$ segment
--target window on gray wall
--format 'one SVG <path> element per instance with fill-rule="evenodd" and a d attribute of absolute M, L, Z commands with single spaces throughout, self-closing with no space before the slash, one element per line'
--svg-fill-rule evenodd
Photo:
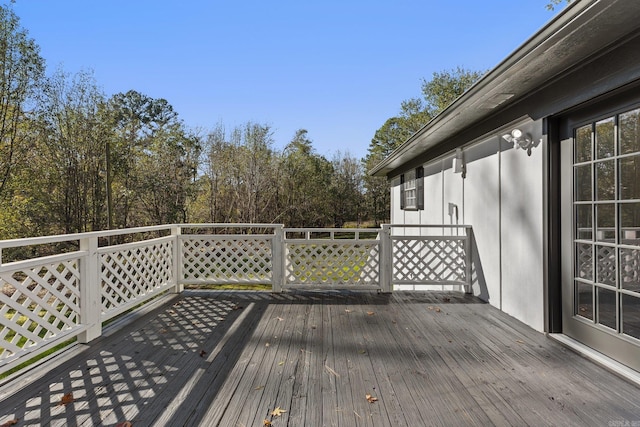
<path fill-rule="evenodd" d="M 424 209 L 424 181 L 423 183 L 424 170 L 422 166 L 407 172 L 400 177 L 401 185 L 401 209 L 406 210 L 420 210 Z"/>

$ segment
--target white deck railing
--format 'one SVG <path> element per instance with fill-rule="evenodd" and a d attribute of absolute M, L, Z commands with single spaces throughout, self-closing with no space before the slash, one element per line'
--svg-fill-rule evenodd
<path fill-rule="evenodd" d="M 372 289 L 388 293 L 398 286 L 448 285 L 471 290 L 471 244 L 468 226 L 385 225 L 378 229 L 285 228 L 275 224 L 182 224 L 0 241 L 0 373 L 5 371 L 73 337 L 84 344 L 102 335 L 102 323 L 164 292 L 181 292 L 184 284 L 269 284 L 275 292 L 290 289 L 310 288 L 321 289 Z M 67 252 L 7 262 L 2 261 L 2 254 L 21 248 L 38 247 L 43 245 L 72 247 Z M 134 240 L 129 243 L 111 244 L 111 240 Z"/>

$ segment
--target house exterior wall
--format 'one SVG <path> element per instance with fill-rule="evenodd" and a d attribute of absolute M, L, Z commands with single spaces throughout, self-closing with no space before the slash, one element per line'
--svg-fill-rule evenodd
<path fill-rule="evenodd" d="M 501 200 L 500 207 L 501 253 L 502 309 L 541 332 L 544 328 L 544 254 L 543 157 L 542 147 L 536 147 L 528 157 L 523 150 L 510 149 L 500 152 L 501 171 L 500 176 Z M 540 121 L 532 133 L 535 141 L 541 138 L 542 125 Z"/>
<path fill-rule="evenodd" d="M 465 181 L 464 222 L 473 226 L 474 240 L 474 293 L 498 308 L 502 307 L 501 298 L 501 266 L 500 199 L 500 137 L 494 136 L 479 144 L 471 147 L 464 153 L 467 164 L 467 171 Z"/>
<path fill-rule="evenodd" d="M 474 294 L 539 331 L 544 330 L 544 291 L 543 152 L 541 144 L 533 148 L 530 157 L 523 149 L 516 149 L 500 137 L 504 132 L 496 130 L 493 134 L 488 134 L 463 149 L 466 172 L 464 179 L 461 173 L 454 173 L 452 166 L 453 152 L 424 165 L 425 210 L 405 211 L 400 209 L 400 179 L 393 179 L 391 191 L 393 200 L 391 218 L 393 224 L 466 224 L 472 226 L 474 235 L 473 290 Z M 521 128 L 539 142 L 542 137 L 542 120 L 521 122 L 508 128 Z M 449 214 L 449 203 L 457 205 L 458 217 Z"/>

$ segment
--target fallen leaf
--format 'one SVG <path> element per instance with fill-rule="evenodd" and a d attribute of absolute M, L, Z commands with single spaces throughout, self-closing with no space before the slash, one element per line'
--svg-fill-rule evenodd
<path fill-rule="evenodd" d="M 362 350 L 364 349 L 360 350 L 357 352 L 360 354 L 366 354 L 366 350 Z"/>
<path fill-rule="evenodd" d="M 236 305 L 232 307 L 232 310 L 239 310 L 243 309 L 243 307 L 239 305 Z"/>
<path fill-rule="evenodd" d="M 285 318 L 277 317 L 278 322 L 279 321 L 283 321 L 284 319 Z"/>
<path fill-rule="evenodd" d="M 0 426 L 1 427 L 8 427 L 17 424 L 19 421 L 19 419 L 14 419 L 6 422 L 1 425 Z"/>
<path fill-rule="evenodd" d="M 167 329 L 164 329 L 164 328 L 159 331 L 162 335 L 163 334 L 167 333 Z"/>
<path fill-rule="evenodd" d="M 264 389 L 266 387 L 263 385 L 259 386 L 258 386 L 253 389 L 257 391 Z"/>
<path fill-rule="evenodd" d="M 275 417 L 280 416 L 286 412 L 288 412 L 287 411 L 280 408 L 281 407 L 276 407 L 271 413 L 271 415 Z"/>
<path fill-rule="evenodd" d="M 428 306 L 427 308 L 428 310 L 432 310 L 435 308 L 432 306 Z"/>
<path fill-rule="evenodd" d="M 325 369 L 330 373 L 335 376 L 339 378 L 340 376 L 336 371 L 329 367 L 330 366 L 325 365 Z"/>
<path fill-rule="evenodd" d="M 119 423 L 115 426 L 118 427 L 132 427 L 132 423 L 128 421 L 124 421 L 126 422 Z"/>
<path fill-rule="evenodd" d="M 517 343 L 521 344 L 525 344 L 525 342 L 521 340 L 516 340 Z"/>
<path fill-rule="evenodd" d="M 441 312 L 441 309 L 438 307 L 436 307 L 435 310 L 437 312 Z"/>
<path fill-rule="evenodd" d="M 269 347 L 270 345 L 270 344 L 268 341 L 265 345 L 265 347 Z"/>
<path fill-rule="evenodd" d="M 278 366 L 281 366 L 285 364 L 285 361 L 280 361 L 278 364 Z"/>
<path fill-rule="evenodd" d="M 59 403 L 58 402 L 58 406 L 66 405 L 70 403 L 74 402 L 74 400 L 72 392 L 71 392 L 62 396 L 62 397 Z"/>
<path fill-rule="evenodd" d="M 369 311 L 366 313 L 370 316 L 376 315 L 375 314 L 375 312 L 371 311 Z"/>
<path fill-rule="evenodd" d="M 351 310 L 347 309 L 345 309 L 346 314 L 347 313 L 351 313 Z"/>
<path fill-rule="evenodd" d="M 369 394 L 366 394 L 366 399 L 369 403 L 373 403 L 377 401 L 378 399 L 375 397 Z"/>
<path fill-rule="evenodd" d="M 272 425 L 272 423 L 268 420 L 264 419 L 266 420 L 263 420 L 263 425 L 267 427 L 271 427 Z"/>
<path fill-rule="evenodd" d="M 199 357 L 203 357 L 208 353 L 205 350 L 201 350 L 199 354 L 201 356 Z"/>

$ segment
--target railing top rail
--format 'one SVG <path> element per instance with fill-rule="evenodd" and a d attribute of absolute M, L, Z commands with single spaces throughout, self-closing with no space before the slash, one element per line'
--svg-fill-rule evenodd
<path fill-rule="evenodd" d="M 190 223 L 188 224 L 170 224 L 122 229 L 97 231 L 91 232 L 44 236 L 4 240 L 0 240 L 0 249 L 7 248 L 29 246 L 62 242 L 69 241 L 76 241 L 89 238 L 108 237 L 129 234 L 134 234 L 155 231 L 170 230 L 177 227 L 184 228 L 199 228 L 201 229 L 212 228 L 218 229 L 223 228 L 261 228 L 277 230 L 282 229 L 288 233 L 315 233 L 322 232 L 345 233 L 374 233 L 382 229 L 401 228 L 426 228 L 471 229 L 471 225 L 431 224 L 385 224 L 378 228 L 285 228 L 283 224 L 230 223 L 231 224 L 213 223 L 196 224 Z"/>
<path fill-rule="evenodd" d="M 106 230 L 89 232 L 65 234 L 33 237 L 3 240 L 0 240 L 0 249 L 27 246 L 55 243 L 70 241 L 75 241 L 88 238 L 107 237 L 129 234 L 134 234 L 155 231 L 170 230 L 175 227 L 186 228 L 270 228 L 275 229 L 282 228 L 283 224 L 260 224 L 242 223 L 220 224 L 205 223 L 203 224 L 167 224 L 152 226 L 137 227 L 122 229 Z"/>
<path fill-rule="evenodd" d="M 382 227 L 389 228 L 462 228 L 469 229 L 473 227 L 471 225 L 461 224 L 462 225 L 456 224 L 383 224 Z"/>
<path fill-rule="evenodd" d="M 284 224 L 262 223 L 188 223 L 186 224 L 175 224 L 174 226 L 185 228 L 271 228 L 275 229 L 284 227 Z"/>
<path fill-rule="evenodd" d="M 133 234 L 164 230 L 169 230 L 176 225 L 160 225 L 156 226 L 151 226 L 112 230 L 107 230 L 90 232 L 34 237 L 4 240 L 0 240 L 0 249 L 4 248 L 28 246 L 79 240 L 90 238 L 103 237 L 107 237 L 128 234 Z"/>
<path fill-rule="evenodd" d="M 382 228 L 289 228 L 285 227 L 284 230 L 286 232 L 311 232 L 315 233 L 322 232 L 348 233 L 357 233 L 355 232 L 364 233 L 370 233 L 379 232 Z"/>

